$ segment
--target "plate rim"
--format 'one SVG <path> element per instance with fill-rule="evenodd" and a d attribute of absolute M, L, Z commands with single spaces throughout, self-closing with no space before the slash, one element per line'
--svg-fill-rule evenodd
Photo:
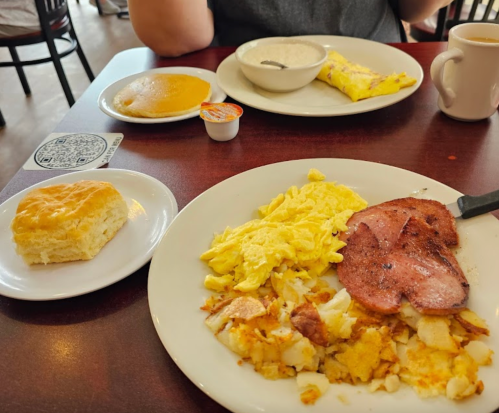
<path fill-rule="evenodd" d="M 26 295 L 26 290 L 15 290 L 11 286 L 7 287 L 0 281 L 0 295 L 5 297 L 27 301 L 52 301 L 80 296 L 100 290 L 126 278 L 135 272 L 150 261 L 168 228 L 178 214 L 178 204 L 174 195 L 170 189 L 163 183 L 157 179 L 147 174 L 141 172 L 119 168 L 105 168 L 103 169 L 94 169 L 75 171 L 71 171 L 43 180 L 24 189 L 13 195 L 0 204 L 0 213 L 4 213 L 6 209 L 6 204 L 9 204 L 8 209 L 15 211 L 18 202 L 25 194 L 34 189 L 55 183 L 63 182 L 65 177 L 72 175 L 71 183 L 79 179 L 76 176 L 91 174 L 101 175 L 114 174 L 131 174 L 141 180 L 145 180 L 151 182 L 156 189 L 161 189 L 168 199 L 169 203 L 164 203 L 163 209 L 172 214 L 164 220 L 164 232 L 155 238 L 157 238 L 151 246 L 150 250 L 139 259 L 132 265 L 128 262 L 124 263 L 118 276 L 112 277 L 108 280 L 92 288 L 82 288 L 73 290 L 68 293 L 57 295 L 42 295 L 34 296 Z M 10 228 L 4 229 L 11 233 Z M 83 266 L 88 261 L 84 261 L 82 265 Z M 21 261 L 22 258 L 16 255 Z"/>
<path fill-rule="evenodd" d="M 372 107 L 367 107 L 359 109 L 355 109 L 357 104 L 368 101 L 353 102 L 350 110 L 336 110 L 339 106 L 332 106 L 330 111 L 320 110 L 313 112 L 309 112 L 301 110 L 294 110 L 292 105 L 282 103 L 273 101 L 253 92 L 241 92 L 232 86 L 228 86 L 222 78 L 221 72 L 225 70 L 237 70 L 243 76 L 244 76 L 240 70 L 235 56 L 235 52 L 226 57 L 219 65 L 216 72 L 218 84 L 226 94 L 233 99 L 253 108 L 272 113 L 291 116 L 312 117 L 326 117 L 347 116 L 370 112 L 390 106 L 404 100 L 414 94 L 420 87 L 424 79 L 424 72 L 420 63 L 406 52 L 391 45 L 370 40 L 345 36 L 323 35 L 306 35 L 302 36 L 291 36 L 316 41 L 323 44 L 321 39 L 330 39 L 330 41 L 342 41 L 353 42 L 359 44 L 372 44 L 390 51 L 395 54 L 403 56 L 411 62 L 418 73 L 416 84 L 397 93 L 393 94 L 369 98 L 368 102 L 379 102 Z M 267 99 L 269 103 L 265 105 L 259 102 L 260 98 Z M 255 101 L 254 96 L 258 96 Z"/>
<path fill-rule="evenodd" d="M 148 280 L 148 299 L 150 312 L 156 332 L 165 349 L 178 367 L 199 389 L 219 404 L 238 413 L 256 412 L 263 409 L 255 406 L 249 407 L 247 403 L 242 407 L 242 402 L 235 403 L 233 398 L 225 396 L 224 392 L 209 382 L 200 382 L 199 373 L 188 370 L 186 366 L 185 356 L 178 352 L 179 347 L 169 343 L 174 338 L 176 331 L 167 331 L 161 330 L 161 323 L 166 317 L 157 312 L 163 307 L 157 302 L 157 297 L 152 293 L 154 285 L 159 276 L 159 272 L 155 272 L 159 259 L 155 253 L 151 262 Z M 190 207 L 192 203 L 197 202 L 203 195 L 217 187 L 241 175 L 254 170 L 271 167 L 276 164 L 284 164 L 289 163 L 327 161 L 353 162 L 369 164 L 374 167 L 399 170 L 404 173 L 427 182 L 435 184 L 436 188 L 445 190 L 444 197 L 462 195 L 459 191 L 432 178 L 403 168 L 376 162 L 342 158 L 311 158 L 272 163 L 247 170 L 230 177 L 211 187 L 195 198 L 178 214 L 174 221 L 182 219 L 182 213 Z M 232 352 L 216 340 L 210 331 L 211 338 L 225 351 L 224 356 L 230 359 L 230 355 L 235 356 Z M 464 405 L 456 403 L 446 409 L 458 412 Z M 167 238 L 168 232 L 174 229 L 174 222 L 172 224 L 158 247 L 157 252 L 161 252 L 161 245 Z M 294 405 L 301 406 L 297 391 Z M 397 398 L 396 392 L 389 401 L 401 402 Z M 444 404 L 448 402 L 443 396 L 438 398 L 437 403 L 443 399 Z M 490 214 L 486 214 L 486 219 L 494 218 Z M 494 373 L 497 369 L 497 361 L 495 364 Z M 239 356 L 232 357 L 234 362 Z M 423 399 L 430 403 L 434 400 Z M 203 322 L 202 327 L 207 328 Z M 424 406 L 418 404 L 418 408 Z M 490 393 L 491 388 L 487 387 Z M 318 411 L 323 412 L 320 408 Z M 250 371 L 256 375 L 257 373 Z"/>
<path fill-rule="evenodd" d="M 214 99 L 213 102 L 223 102 L 227 98 L 227 94 L 218 84 L 216 73 L 210 70 L 202 68 L 185 66 L 173 66 L 169 67 L 162 67 L 150 69 L 126 76 L 114 81 L 108 85 L 100 92 L 97 100 L 99 108 L 102 112 L 114 119 L 130 123 L 147 124 L 155 124 L 176 122 L 197 117 L 199 112 L 196 110 L 186 114 L 172 117 L 154 118 L 144 118 L 127 116 L 119 113 L 108 108 L 104 103 L 106 96 L 110 89 L 120 84 L 124 86 L 137 78 L 153 73 L 169 73 L 181 71 L 181 74 L 189 74 L 195 71 L 199 71 L 213 78 L 209 81 L 212 87 L 212 97 L 214 93 L 214 89 L 216 89 L 216 94 L 221 96 Z"/>

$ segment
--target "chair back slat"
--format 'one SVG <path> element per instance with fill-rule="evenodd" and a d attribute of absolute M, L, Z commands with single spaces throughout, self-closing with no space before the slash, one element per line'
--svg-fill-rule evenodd
<path fill-rule="evenodd" d="M 442 41 L 444 37 L 445 25 L 446 22 L 448 18 L 449 11 L 449 7 L 444 7 L 439 10 L 437 20 L 437 24 L 435 34 L 435 39 L 439 41 Z"/>
<path fill-rule="evenodd" d="M 485 10 L 484 15 L 482 19 L 482 21 L 488 21 L 489 19 L 490 12 L 492 11 L 493 3 L 494 5 L 494 0 L 489 0 L 489 1 Z"/>
<path fill-rule="evenodd" d="M 42 24 L 42 20 L 47 22 L 50 25 L 59 20 L 65 15 L 67 14 L 68 7 L 67 0 L 35 0 L 35 1 L 41 22 Z"/>
<path fill-rule="evenodd" d="M 448 5 L 441 8 L 436 16 L 435 15 L 421 23 L 416 24 L 411 27 L 411 34 L 417 41 L 439 41 L 447 39 L 448 31 L 455 26 L 467 22 L 483 22 L 499 24 L 499 12 L 494 5 L 499 3 L 499 1 L 491 0 L 475 0 L 471 2 L 463 0 L 454 0 Z"/>
<path fill-rule="evenodd" d="M 470 22 L 475 20 L 476 10 L 477 12 L 478 6 L 478 5 L 482 3 L 481 0 L 475 0 L 472 5 L 469 15 L 467 20 Z"/>
<path fill-rule="evenodd" d="M 474 0 L 471 5 L 468 13 L 467 10 L 468 6 L 465 7 L 465 0 L 455 0 L 452 4 L 453 12 L 449 13 L 450 16 L 445 23 L 445 27 L 447 30 L 461 23 L 477 21 L 495 23 L 499 23 L 499 12 L 496 12 L 493 7 L 496 0 Z M 451 6 L 450 5 L 446 7 L 450 10 Z"/>
<path fill-rule="evenodd" d="M 448 19 L 450 20 L 453 20 L 457 22 L 460 18 L 461 15 L 464 2 L 464 0 L 457 0 L 455 3 L 455 9 L 454 14 L 452 19 Z"/>

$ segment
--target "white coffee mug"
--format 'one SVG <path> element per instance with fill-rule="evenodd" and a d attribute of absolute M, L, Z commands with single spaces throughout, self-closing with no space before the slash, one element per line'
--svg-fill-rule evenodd
<path fill-rule="evenodd" d="M 444 113 L 453 118 L 464 121 L 476 121 L 490 117 L 497 110 L 499 103 L 499 24 L 485 23 L 465 23 L 453 27 L 449 32 L 448 50 L 438 55 L 434 60 L 431 66 L 431 77 L 439 93 L 438 106 Z"/>

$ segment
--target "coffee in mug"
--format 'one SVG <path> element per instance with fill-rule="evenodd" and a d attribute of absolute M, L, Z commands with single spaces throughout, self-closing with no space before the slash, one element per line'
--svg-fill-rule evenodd
<path fill-rule="evenodd" d="M 489 43 L 499 43 L 499 40 L 497 39 L 485 37 L 468 37 L 467 40 L 478 42 Z"/>
<path fill-rule="evenodd" d="M 438 106 L 444 113 L 453 118 L 464 121 L 475 121 L 488 118 L 497 111 L 499 104 L 499 24 L 487 23 L 465 23 L 453 27 L 449 32 L 448 50 L 438 55 L 434 60 L 431 66 L 431 78 L 439 93 Z"/>

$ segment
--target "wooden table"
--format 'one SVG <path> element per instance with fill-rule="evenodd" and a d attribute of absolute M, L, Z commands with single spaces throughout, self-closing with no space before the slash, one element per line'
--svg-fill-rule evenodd
<path fill-rule="evenodd" d="M 137 170 L 157 178 L 171 189 L 181 209 L 196 196 L 217 183 L 236 174 L 261 165 L 300 158 L 349 158 L 378 162 L 399 167 L 425 175 L 467 194 L 475 195 L 499 189 L 499 114 L 495 113 L 490 119 L 474 123 L 457 122 L 440 113 L 437 107 L 437 93 L 430 80 L 429 69 L 433 58 L 445 48 L 445 43 L 395 44 L 417 59 L 424 69 L 425 78 L 419 90 L 409 98 L 395 105 L 369 113 L 344 117 L 316 118 L 293 117 L 268 113 L 245 106 L 238 137 L 230 142 L 220 143 L 208 138 L 202 121 L 198 118 L 175 123 L 155 125 L 126 124 L 108 117 L 97 108 L 97 96 L 106 86 L 125 75 L 160 66 L 191 66 L 215 70 L 221 61 L 233 52 L 233 48 L 210 49 L 175 59 L 160 59 L 146 49 L 132 49 L 116 55 L 57 127 L 55 132 L 123 132 L 125 137 L 109 167 Z M 184 412 L 186 413 L 227 411 L 203 393 L 183 375 L 165 350 L 155 332 L 149 311 L 146 288 L 148 269 L 148 265 L 120 282 L 96 292 L 75 298 L 46 302 L 29 302 L 0 297 L 0 411 L 31 412 Z M 0 203 L 30 185 L 62 172 L 21 170 L 0 194 Z"/>

